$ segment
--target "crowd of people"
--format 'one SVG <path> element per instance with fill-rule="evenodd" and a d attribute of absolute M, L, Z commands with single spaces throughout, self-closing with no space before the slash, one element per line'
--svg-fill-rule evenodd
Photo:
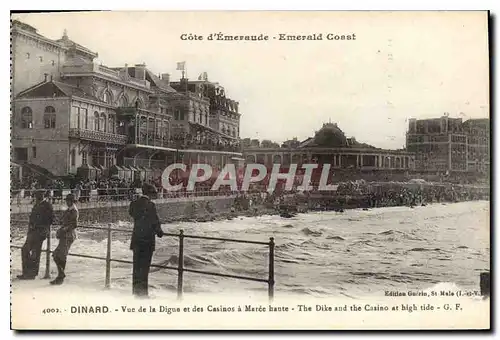
<path fill-rule="evenodd" d="M 13 182 L 11 192 L 11 202 L 27 202 L 21 200 L 28 198 L 33 204 L 35 192 L 42 190 L 52 203 L 61 203 L 63 199 L 63 193 L 69 191 L 74 194 L 77 202 L 84 203 L 92 201 L 131 201 L 136 197 L 142 185 L 146 183 L 156 187 L 156 199 L 202 196 L 226 196 L 235 195 L 242 202 L 250 201 L 254 204 L 269 204 L 278 200 L 283 195 L 284 189 L 279 182 L 275 191 L 270 196 L 265 185 L 253 183 L 247 192 L 234 191 L 228 186 L 222 186 L 216 191 L 211 190 L 215 178 L 196 184 L 194 190 L 187 190 L 185 179 L 170 180 L 171 185 L 182 183 L 182 189 L 175 191 L 167 191 L 162 188 L 161 178 L 152 178 L 144 180 L 137 178 L 132 181 L 121 178 L 108 178 L 102 177 L 94 180 L 88 179 L 82 179 L 66 182 L 59 180 L 40 182 L 31 178 L 22 183 Z M 332 206 L 343 205 L 338 202 L 358 200 L 361 207 L 378 207 L 402 205 L 413 206 L 424 203 L 465 201 L 465 200 L 488 199 L 490 193 L 483 187 L 479 187 L 447 183 L 404 183 L 394 182 L 374 183 L 361 180 L 338 183 L 336 191 L 328 192 L 314 190 L 306 192 L 299 192 L 296 186 L 290 191 L 285 192 L 289 196 L 297 196 L 301 200 L 320 202 L 320 205 Z M 238 203 L 238 207 L 243 207 L 244 203 Z"/>

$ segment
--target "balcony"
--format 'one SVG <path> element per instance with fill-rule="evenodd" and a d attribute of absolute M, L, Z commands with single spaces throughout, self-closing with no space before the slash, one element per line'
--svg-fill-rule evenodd
<path fill-rule="evenodd" d="M 113 69 L 107 67 L 96 63 L 89 63 L 85 64 L 78 64 L 62 65 L 62 73 L 67 76 L 73 75 L 77 76 L 83 73 L 95 73 L 103 75 L 114 78 L 118 80 L 128 82 L 136 86 L 144 87 L 150 90 L 150 82 L 146 80 L 138 79 L 120 73 L 120 71 Z"/>
<path fill-rule="evenodd" d="M 75 128 L 69 129 L 69 136 L 74 138 L 78 138 L 82 140 L 86 140 L 91 141 L 106 143 L 121 145 L 125 145 L 127 142 L 127 136 L 118 134 L 100 131 L 88 130 Z"/>

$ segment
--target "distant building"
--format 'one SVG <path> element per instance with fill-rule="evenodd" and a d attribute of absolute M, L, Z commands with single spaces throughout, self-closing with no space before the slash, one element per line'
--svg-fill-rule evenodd
<path fill-rule="evenodd" d="M 177 82 L 172 82 L 170 85 L 180 93 L 191 93 L 201 98 L 209 100 L 209 117 L 205 116 L 205 112 L 200 109 L 193 112 L 196 123 L 203 123 L 212 129 L 233 140 L 239 139 L 240 133 L 240 120 L 239 103 L 227 97 L 226 96 L 224 87 L 217 83 L 212 82 L 208 80 L 206 73 L 197 80 L 190 80 L 184 78 Z"/>
<path fill-rule="evenodd" d="M 275 164 L 281 164 L 286 167 L 291 164 L 315 163 L 324 164 L 330 164 L 333 169 L 351 171 L 355 170 L 364 171 L 377 171 L 381 170 L 398 171 L 408 171 L 413 170 L 414 166 L 412 153 L 401 150 L 387 150 L 376 148 L 370 145 L 357 142 L 354 138 L 347 138 L 337 124 L 327 123 L 313 136 L 300 143 L 296 139 L 283 143 L 282 148 L 264 148 L 260 145 L 253 144 L 243 150 L 247 163 L 259 163 L 268 166 Z"/>
<path fill-rule="evenodd" d="M 417 171 L 424 171 L 445 173 L 458 172 L 465 172 L 488 173 L 490 164 L 490 151 L 489 146 L 490 142 L 489 119 L 471 119 L 463 122 L 461 118 L 451 118 L 446 115 L 439 118 L 419 120 L 410 118 L 407 136 L 407 151 L 415 153 L 415 166 Z"/>

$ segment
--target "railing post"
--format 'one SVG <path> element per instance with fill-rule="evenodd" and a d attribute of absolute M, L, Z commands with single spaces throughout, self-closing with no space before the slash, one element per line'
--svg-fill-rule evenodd
<path fill-rule="evenodd" d="M 269 269 L 268 286 L 268 290 L 269 302 L 272 302 L 274 298 L 274 283 L 275 285 L 274 278 L 274 249 L 275 245 L 274 241 L 274 237 L 270 237 L 269 246 Z"/>
<path fill-rule="evenodd" d="M 112 237 L 111 233 L 112 229 L 111 228 L 111 224 L 108 224 L 107 235 L 107 244 L 106 261 L 105 288 L 110 288 L 110 281 L 111 261 L 111 245 Z"/>
<path fill-rule="evenodd" d="M 44 279 L 50 279 L 50 264 L 51 242 L 51 226 L 49 226 L 48 234 L 47 239 L 46 258 L 46 265 Z"/>
<path fill-rule="evenodd" d="M 184 231 L 180 229 L 179 238 L 179 245 L 178 266 L 178 281 L 177 292 L 177 296 L 179 300 L 182 299 L 183 291 L 183 276 L 184 254 L 184 247 L 183 243 L 184 239 Z"/>

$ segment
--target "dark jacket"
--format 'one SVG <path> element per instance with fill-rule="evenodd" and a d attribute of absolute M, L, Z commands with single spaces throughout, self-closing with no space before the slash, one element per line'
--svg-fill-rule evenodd
<path fill-rule="evenodd" d="M 74 240 L 76 237 L 76 233 L 75 229 L 78 227 L 79 212 L 75 205 L 70 206 L 63 214 L 61 220 L 61 226 L 56 235 L 58 239 L 67 239 Z"/>
<path fill-rule="evenodd" d="M 29 232 L 34 232 L 38 233 L 43 237 L 47 237 L 49 229 L 52 224 L 54 219 L 54 215 L 52 205 L 47 200 L 43 200 L 39 203 L 35 204 L 30 215 L 29 220 Z"/>
<path fill-rule="evenodd" d="M 139 248 L 154 251 L 155 249 L 155 234 L 159 237 L 163 237 L 163 232 L 161 228 L 161 224 L 158 217 L 155 204 L 146 196 L 141 195 L 129 205 L 129 214 L 134 220 L 134 227 L 131 242 L 130 249 L 134 250 Z"/>

